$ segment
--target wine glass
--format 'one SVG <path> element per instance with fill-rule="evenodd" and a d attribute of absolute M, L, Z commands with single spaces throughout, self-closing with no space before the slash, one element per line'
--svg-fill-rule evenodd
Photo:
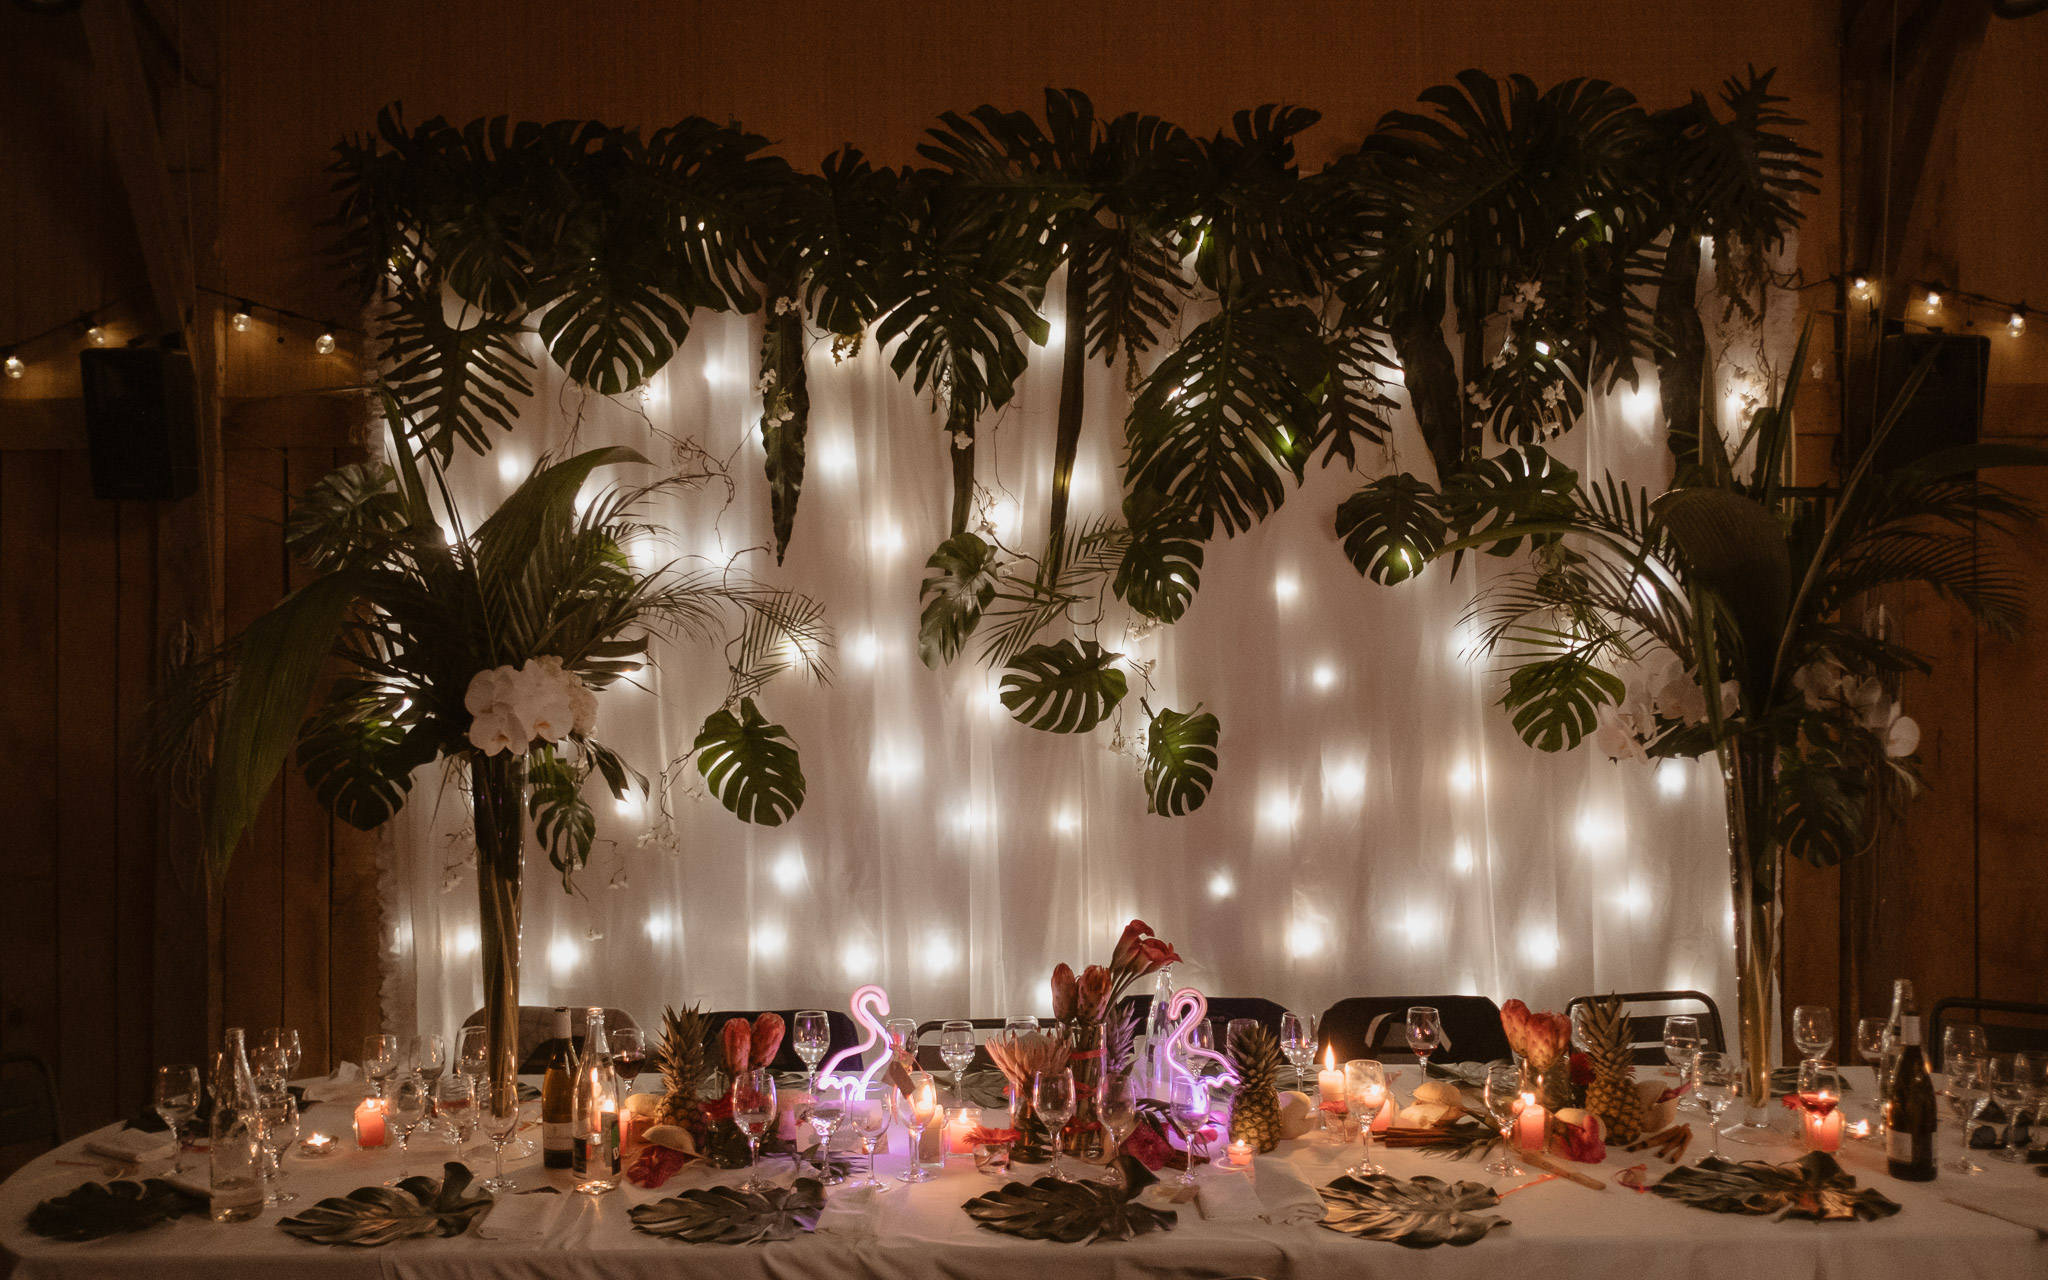
<path fill-rule="evenodd" d="M 1840 1105 L 1843 1094 L 1840 1072 L 1833 1062 L 1817 1057 L 1809 1057 L 1799 1062 L 1794 1102 L 1802 1116 L 1802 1137 L 1808 1123 L 1820 1124 L 1834 1114 Z"/>
<path fill-rule="evenodd" d="M 1034 1015 L 1011 1015 L 1006 1018 L 1005 1027 L 1006 1033 L 1020 1035 L 1036 1032 L 1040 1030 L 1040 1020 Z"/>
<path fill-rule="evenodd" d="M 2023 1162 L 2025 1158 L 2025 1135 L 2020 1123 L 2022 1108 L 2026 1105 L 2031 1069 L 2023 1053 L 2010 1058 L 1989 1059 L 1984 1078 L 1991 1100 L 2003 1115 L 1998 1134 L 1998 1144 L 1990 1153 L 1995 1158 L 2012 1162 Z"/>
<path fill-rule="evenodd" d="M 766 1135 L 777 1114 L 776 1082 L 772 1071 L 756 1068 L 739 1074 L 734 1081 L 731 1092 L 733 1122 L 748 1141 L 750 1149 L 749 1176 L 739 1189 L 752 1192 L 767 1189 L 771 1184 L 759 1177 L 758 1149 L 761 1138 Z"/>
<path fill-rule="evenodd" d="M 961 1096 L 962 1073 L 973 1061 L 976 1049 L 972 1022 L 953 1019 L 943 1024 L 940 1036 L 940 1052 L 943 1060 L 953 1073 L 953 1092 L 956 1098 L 965 1101 Z"/>
<path fill-rule="evenodd" d="M 418 1075 L 431 1096 L 432 1085 L 442 1076 L 446 1066 L 446 1046 L 445 1037 L 439 1033 L 429 1032 L 412 1037 L 409 1052 L 412 1073 Z"/>
<path fill-rule="evenodd" d="M 507 1091 L 509 1096 L 499 1097 L 496 1090 L 486 1088 L 478 1097 L 476 1108 L 479 1126 L 494 1148 L 494 1176 L 481 1184 L 483 1189 L 495 1192 L 509 1191 L 516 1187 L 516 1181 L 506 1177 L 503 1164 L 505 1147 L 517 1134 L 521 1119 L 521 1106 L 514 1090 Z M 516 1068 L 516 1054 L 508 1049 L 503 1056 L 503 1066 L 508 1073 Z"/>
<path fill-rule="evenodd" d="M 916 1019 L 908 1018 L 890 1018 L 884 1024 L 890 1050 L 900 1059 L 911 1059 L 905 1070 L 914 1071 L 918 1069 L 915 1060 L 918 1040 Z"/>
<path fill-rule="evenodd" d="M 816 1089 L 816 1073 L 830 1047 L 830 1025 L 828 1012 L 820 1010 L 802 1010 L 795 1014 L 793 1025 L 793 1042 L 795 1050 L 807 1069 L 806 1089 Z"/>
<path fill-rule="evenodd" d="M 1279 1034 L 1279 1046 L 1283 1055 L 1293 1068 L 1297 1087 L 1306 1079 L 1306 1072 L 1313 1060 L 1316 1047 L 1316 1014 L 1288 1011 L 1281 1018 Z"/>
<path fill-rule="evenodd" d="M 1184 1076 L 1175 1071 L 1169 1086 L 1168 1109 L 1169 1118 L 1186 1145 L 1188 1160 L 1177 1182 L 1184 1187 L 1193 1187 L 1196 1181 L 1192 1171 L 1197 1162 L 1196 1145 L 1210 1117 L 1207 1085 L 1198 1077 Z"/>
<path fill-rule="evenodd" d="M 371 1083 L 374 1097 L 382 1098 L 387 1096 L 387 1082 L 398 1070 L 400 1055 L 400 1041 L 398 1036 L 391 1034 L 375 1034 L 365 1037 L 362 1066 L 365 1076 Z"/>
<path fill-rule="evenodd" d="M 622 1097 L 630 1093 L 645 1064 L 646 1052 L 643 1032 L 637 1027 L 622 1027 L 615 1030 L 607 1029 L 607 1043 L 611 1053 L 614 1071 Z"/>
<path fill-rule="evenodd" d="M 1740 1073 L 1737 1065 L 1726 1054 L 1712 1051 L 1702 1051 L 1696 1055 L 1695 1068 L 1700 1099 L 1708 1114 L 1712 1145 L 1709 1155 L 1718 1157 L 1719 1118 L 1735 1099 L 1740 1083 Z"/>
<path fill-rule="evenodd" d="M 182 1174 L 183 1131 L 197 1112 L 201 1094 L 200 1074 L 198 1066 L 190 1064 L 171 1064 L 158 1067 L 155 1074 L 153 1101 L 155 1111 L 164 1121 L 172 1137 L 174 1152 L 172 1172 L 174 1176 Z"/>
<path fill-rule="evenodd" d="M 1125 1174 L 1114 1158 L 1121 1145 L 1135 1130 L 1137 1122 L 1137 1091 L 1128 1072 L 1101 1076 L 1097 1089 L 1097 1117 L 1110 1139 L 1110 1169 L 1117 1186 L 1125 1186 Z"/>
<path fill-rule="evenodd" d="M 830 1160 L 830 1143 L 847 1118 L 848 1108 L 845 1092 L 827 1087 L 819 1090 L 808 1108 L 806 1118 L 819 1138 L 817 1164 L 819 1180 L 823 1185 L 836 1185 L 845 1182 L 845 1176 L 832 1172 Z"/>
<path fill-rule="evenodd" d="M 1075 1115 L 1077 1103 L 1072 1070 L 1063 1068 L 1055 1071 L 1041 1071 L 1034 1074 L 1032 1096 L 1036 1114 L 1046 1124 L 1053 1148 L 1051 1176 L 1062 1181 L 1073 1181 L 1062 1169 L 1064 1127 Z"/>
<path fill-rule="evenodd" d="M 451 1073 L 438 1080 L 431 1089 L 433 1111 L 440 1123 L 442 1131 L 452 1144 L 458 1156 L 473 1136 L 477 1122 L 477 1086 L 466 1074 Z"/>
<path fill-rule="evenodd" d="M 1946 1093 L 1959 1120 L 1960 1150 L 1958 1157 L 1946 1166 L 1953 1172 L 1969 1175 L 1981 1174 L 1984 1170 L 1970 1158 L 1971 1137 L 1976 1126 L 1977 1113 L 1989 1097 L 1982 1076 L 1985 1060 L 1973 1055 L 1960 1055 L 1952 1059 L 1948 1057 L 1945 1043 Z"/>
<path fill-rule="evenodd" d="M 260 1124 L 259 1139 L 266 1166 L 264 1205 L 275 1205 L 295 1202 L 298 1198 L 296 1193 L 284 1189 L 283 1156 L 297 1140 L 300 1132 L 300 1116 L 296 1099 L 280 1081 L 275 1086 L 259 1089 L 257 1097 Z"/>
<path fill-rule="evenodd" d="M 1426 1006 L 1414 1006 L 1407 1010 L 1406 1036 L 1408 1045 L 1418 1058 L 1421 1076 L 1427 1080 L 1429 1059 L 1442 1045 L 1443 1035 L 1438 1008 Z"/>
<path fill-rule="evenodd" d="M 877 1179 L 875 1172 L 876 1139 L 886 1132 L 892 1122 L 895 1093 L 894 1086 L 884 1082 L 861 1083 L 857 1078 L 846 1086 L 846 1107 L 860 1141 L 861 1153 L 868 1158 L 866 1178 L 853 1186 L 870 1188 L 874 1195 L 892 1190 L 887 1184 Z"/>
<path fill-rule="evenodd" d="M 924 1132 L 938 1119 L 939 1111 L 933 1079 L 928 1072 L 913 1070 L 908 1073 L 909 1089 L 900 1091 L 896 1104 L 897 1115 L 909 1135 L 909 1165 L 897 1178 L 907 1184 L 933 1180 L 935 1175 L 923 1167 L 921 1152 Z"/>
<path fill-rule="evenodd" d="M 1808 1059 L 1823 1058 L 1836 1040 L 1836 1028 L 1833 1009 L 1822 1005 L 1801 1005 L 1794 1008 L 1792 1019 L 1792 1037 L 1795 1044 Z"/>
<path fill-rule="evenodd" d="M 1232 1018 L 1226 1023 L 1223 1044 L 1226 1052 L 1238 1043 L 1241 1036 L 1249 1033 L 1259 1025 L 1256 1018 Z"/>
<path fill-rule="evenodd" d="M 400 1168 L 396 1175 L 385 1182 L 386 1186 L 396 1186 L 408 1176 L 407 1167 L 409 1160 L 409 1139 L 427 1115 L 430 1098 L 428 1088 L 423 1078 L 416 1073 L 408 1073 L 399 1077 L 391 1095 L 389 1117 L 392 1124 L 398 1131 L 400 1140 Z"/>
<path fill-rule="evenodd" d="M 265 1028 L 258 1038 L 257 1044 L 270 1053 L 287 1080 L 294 1078 L 302 1059 L 302 1043 L 298 1030 L 281 1027 Z"/>
<path fill-rule="evenodd" d="M 1504 1177 L 1520 1177 L 1525 1173 L 1509 1158 L 1512 1147 L 1510 1136 L 1517 1112 L 1521 1081 L 1521 1071 L 1511 1063 L 1495 1063 L 1488 1068 L 1484 1089 L 1484 1102 L 1490 1115 L 1500 1130 L 1502 1139 L 1500 1159 L 1486 1167 L 1486 1171 Z"/>
<path fill-rule="evenodd" d="M 1667 1062 L 1675 1069 L 1680 1088 L 1685 1090 L 1678 1103 L 1679 1109 L 1694 1111 L 1703 1110 L 1687 1086 L 1691 1083 L 1693 1061 L 1703 1042 L 1697 1017 L 1688 1015 L 1671 1015 L 1664 1020 L 1663 1044 Z"/>
<path fill-rule="evenodd" d="M 1942 1062 L 1945 1075 L 1948 1070 L 1948 1064 L 1955 1059 L 1983 1056 L 1988 1050 L 1982 1025 L 1972 1023 L 1952 1023 L 1943 1028 Z M 1946 1096 L 1954 1096 L 1946 1080 L 1942 1092 Z"/>
<path fill-rule="evenodd" d="M 1382 1064 L 1378 1060 L 1360 1059 L 1348 1061 L 1344 1068 L 1346 1102 L 1349 1110 L 1358 1116 L 1363 1146 L 1363 1154 L 1359 1163 L 1346 1171 L 1351 1177 L 1363 1177 L 1386 1172 L 1385 1168 L 1372 1160 L 1372 1124 L 1387 1100 L 1387 1084 Z"/>

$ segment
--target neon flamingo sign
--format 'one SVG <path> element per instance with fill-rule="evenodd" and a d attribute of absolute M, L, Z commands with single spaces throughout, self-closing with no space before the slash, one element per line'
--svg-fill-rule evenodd
<path fill-rule="evenodd" d="M 822 1088 L 857 1082 L 863 1090 L 871 1083 L 874 1076 L 886 1068 L 893 1055 L 885 1053 L 863 1069 L 858 1076 L 836 1076 L 839 1066 L 846 1058 L 864 1056 L 872 1047 L 889 1042 L 883 1020 L 891 1011 L 886 991 L 878 985 L 869 984 L 856 990 L 850 1000 L 850 1010 L 854 1018 L 865 1029 L 866 1034 L 860 1043 L 842 1050 L 826 1062 L 820 1073 L 819 1083 Z"/>
<path fill-rule="evenodd" d="M 1231 1062 L 1221 1054 L 1194 1045 L 1188 1041 L 1193 1028 L 1207 1016 L 1207 1000 L 1197 989 L 1190 987 L 1175 991 L 1168 1002 L 1168 1017 L 1174 1023 L 1166 1039 L 1166 1060 L 1172 1072 L 1181 1078 L 1193 1082 L 1196 1078 L 1189 1061 L 1196 1058 L 1206 1058 L 1218 1064 L 1224 1077 L 1234 1083 L 1238 1077 Z"/>

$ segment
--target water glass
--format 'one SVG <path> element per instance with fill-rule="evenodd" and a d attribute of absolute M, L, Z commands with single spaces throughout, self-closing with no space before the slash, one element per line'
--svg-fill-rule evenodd
<path fill-rule="evenodd" d="M 1709 1155 L 1718 1157 L 1719 1117 L 1735 1100 L 1741 1084 L 1741 1073 L 1738 1065 L 1727 1054 L 1703 1050 L 1695 1058 L 1697 1089 L 1701 1102 L 1708 1112 L 1712 1143 Z"/>
<path fill-rule="evenodd" d="M 1943 1028 L 1942 1043 L 1942 1066 L 1945 1075 L 1950 1072 L 1950 1062 L 1959 1059 L 1980 1057 L 1989 1053 L 1983 1026 L 1973 1023 L 1950 1023 Z M 1945 1086 L 1944 1093 L 1949 1092 Z"/>
<path fill-rule="evenodd" d="M 1041 1071 L 1034 1074 L 1032 1096 L 1035 1112 L 1046 1125 L 1052 1144 L 1053 1153 L 1051 1175 L 1061 1181 L 1073 1181 L 1062 1169 L 1064 1127 L 1075 1117 L 1077 1102 L 1072 1071 L 1064 1068 L 1056 1071 Z"/>
<path fill-rule="evenodd" d="M 418 1075 L 429 1092 L 446 1068 L 446 1040 L 441 1034 L 430 1032 L 414 1036 L 409 1047 L 411 1072 Z"/>
<path fill-rule="evenodd" d="M 2011 1162 L 2024 1162 L 2026 1158 L 2027 1129 L 2031 1127 L 2031 1117 L 2023 1118 L 2023 1109 L 2028 1106 L 2028 1085 L 2030 1069 L 2024 1060 L 2025 1055 L 1989 1060 L 1983 1079 L 1991 1102 L 2000 1114 L 1997 1146 L 1991 1152 L 1992 1157 Z"/>
<path fill-rule="evenodd" d="M 746 1191 L 761 1191 L 773 1185 L 759 1177 L 758 1149 L 761 1138 L 765 1136 L 777 1115 L 776 1080 L 771 1070 L 756 1068 L 738 1074 L 732 1087 L 732 1117 L 736 1127 L 747 1138 L 750 1149 L 749 1176 L 740 1189 Z"/>
<path fill-rule="evenodd" d="M 1293 1068 L 1297 1087 L 1306 1079 L 1306 1072 L 1313 1060 L 1316 1047 L 1316 1014 L 1288 1010 L 1281 1018 L 1279 1033 L 1279 1047 L 1283 1055 Z"/>
<path fill-rule="evenodd" d="M 1973 1175 L 1984 1171 L 1970 1158 L 1971 1136 L 1977 1126 L 1978 1112 L 1989 1096 L 1981 1077 L 1985 1060 L 1978 1056 L 1960 1053 L 1952 1057 L 1947 1056 L 1947 1033 L 1944 1037 L 1945 1096 L 1949 1099 L 1952 1110 L 1957 1117 L 1960 1148 L 1957 1158 L 1944 1167 L 1955 1173 Z"/>
<path fill-rule="evenodd" d="M 1420 1062 L 1422 1078 L 1427 1079 L 1429 1058 L 1443 1045 L 1443 1033 L 1438 1008 L 1426 1006 L 1414 1006 L 1407 1009 L 1406 1032 L 1407 1043 Z"/>
<path fill-rule="evenodd" d="M 363 1074 L 371 1082 L 374 1097 L 382 1098 L 387 1096 L 387 1083 L 399 1069 L 401 1049 L 400 1038 L 392 1034 L 376 1034 L 365 1037 L 362 1059 Z"/>
<path fill-rule="evenodd" d="M 1807 1058 L 1816 1059 L 1825 1057 L 1837 1037 L 1833 1010 L 1829 1006 L 1815 1005 L 1801 1005 L 1794 1008 L 1791 1025 L 1793 1042 Z"/>
<path fill-rule="evenodd" d="M 892 1189 L 875 1177 L 876 1140 L 886 1132 L 892 1122 L 895 1093 L 894 1086 L 884 1082 L 863 1083 L 856 1079 L 847 1085 L 845 1095 L 848 1114 L 860 1139 L 861 1153 L 868 1158 L 866 1179 L 853 1186 L 869 1188 L 874 1195 L 884 1193 Z"/>
<path fill-rule="evenodd" d="M 1486 1167 L 1486 1171 L 1504 1177 L 1520 1177 L 1524 1173 L 1510 1158 L 1512 1147 L 1510 1136 L 1516 1115 L 1521 1086 L 1521 1071 L 1511 1063 L 1495 1063 L 1488 1068 L 1484 1088 L 1483 1100 L 1502 1137 L 1500 1158 Z"/>
<path fill-rule="evenodd" d="M 259 1090 L 257 1100 L 260 1122 L 259 1141 L 264 1157 L 264 1172 L 267 1189 L 262 1202 L 268 1205 L 291 1203 L 298 1199 L 297 1194 L 284 1188 L 283 1156 L 298 1139 L 300 1132 L 300 1116 L 296 1100 L 288 1089 L 279 1084 L 274 1087 L 267 1086 Z"/>
<path fill-rule="evenodd" d="M 1372 1160 L 1372 1126 L 1381 1108 L 1386 1104 L 1388 1096 L 1387 1082 L 1382 1064 L 1375 1059 L 1348 1060 L 1344 1068 L 1346 1101 L 1348 1109 L 1358 1117 L 1363 1146 L 1363 1154 L 1359 1163 L 1346 1171 L 1352 1177 L 1362 1177 L 1385 1172 L 1385 1168 Z"/>
<path fill-rule="evenodd" d="M 476 1100 L 478 1094 L 476 1085 L 467 1075 L 457 1073 L 444 1076 L 434 1084 L 432 1091 L 433 1112 L 439 1123 L 442 1133 L 451 1143 L 458 1156 L 471 1139 L 478 1123 Z"/>
<path fill-rule="evenodd" d="M 277 1063 L 286 1080 L 294 1079 L 302 1058 L 302 1043 L 299 1033 L 294 1029 L 279 1027 L 266 1028 L 258 1037 L 256 1046 L 266 1052 Z"/>
<path fill-rule="evenodd" d="M 1138 1091 L 1129 1073 L 1103 1075 L 1097 1086 L 1097 1117 L 1110 1140 L 1111 1171 L 1116 1185 L 1124 1185 L 1124 1175 L 1120 1166 L 1113 1162 L 1115 1154 L 1136 1129 Z"/>
<path fill-rule="evenodd" d="M 155 1111 L 165 1122 L 170 1132 L 174 1148 L 173 1176 L 183 1173 L 183 1132 L 197 1112 L 201 1094 L 199 1067 L 191 1064 L 172 1064 L 158 1067 L 155 1076 L 153 1102 Z"/>
<path fill-rule="evenodd" d="M 1693 1060 L 1704 1042 L 1697 1017 L 1689 1015 L 1673 1015 L 1665 1018 L 1662 1041 L 1667 1063 L 1674 1069 L 1680 1087 L 1684 1088 L 1691 1082 Z M 1678 1103 L 1680 1109 L 1702 1110 L 1688 1088 Z"/>
<path fill-rule="evenodd" d="M 487 1088 L 478 1096 L 476 1108 L 479 1126 L 493 1147 L 494 1163 L 493 1177 L 481 1183 L 482 1188 L 496 1193 L 511 1191 L 517 1186 L 516 1181 L 506 1177 L 503 1164 L 505 1147 L 517 1134 L 521 1120 L 521 1107 L 514 1089 L 507 1098 L 495 1096 L 498 1091 Z M 502 1063 L 508 1073 L 516 1067 L 516 1055 L 508 1049 Z"/>
<path fill-rule="evenodd" d="M 847 1098 L 843 1090 L 824 1088 L 819 1091 L 806 1110 L 805 1118 L 819 1138 L 816 1162 L 819 1181 L 825 1185 L 837 1185 L 845 1181 L 845 1177 L 832 1171 L 830 1159 L 831 1141 L 846 1120 L 848 1112 Z"/>
<path fill-rule="evenodd" d="M 469 1025 L 462 1028 L 458 1035 L 457 1048 L 457 1070 L 470 1080 L 480 1094 L 489 1076 L 489 1039 L 487 1027 L 479 1025 Z"/>
<path fill-rule="evenodd" d="M 398 1131 L 400 1142 L 400 1168 L 395 1176 L 386 1180 L 384 1185 L 396 1186 L 408 1176 L 409 1138 L 427 1116 L 430 1099 L 426 1082 L 416 1073 L 408 1073 L 398 1078 L 390 1097 L 389 1122 Z"/>
<path fill-rule="evenodd" d="M 976 1050 L 973 1026 L 970 1021 L 952 1020 L 944 1023 L 940 1035 L 940 1051 L 942 1059 L 953 1073 L 953 1092 L 957 1100 L 961 1097 L 962 1072 L 973 1062 Z"/>
<path fill-rule="evenodd" d="M 900 1091 L 896 1104 L 897 1114 L 909 1136 L 909 1164 L 904 1173 L 898 1175 L 900 1182 L 915 1183 L 932 1180 L 936 1175 L 925 1168 L 922 1159 L 923 1136 L 927 1128 L 941 1119 L 934 1082 L 930 1074 L 922 1071 L 910 1071 L 908 1075 L 909 1088 Z"/>
<path fill-rule="evenodd" d="M 1193 1187 L 1196 1182 L 1193 1169 L 1198 1160 L 1196 1148 L 1210 1119 L 1208 1090 L 1206 1084 L 1198 1077 L 1185 1076 L 1175 1072 L 1169 1086 L 1168 1115 L 1176 1131 L 1182 1137 L 1189 1158 L 1177 1182 L 1184 1187 Z"/>
<path fill-rule="evenodd" d="M 793 1046 L 800 1059 L 805 1063 L 807 1071 L 807 1088 L 814 1088 L 817 1070 L 830 1048 L 830 1025 L 828 1012 L 820 1010 L 802 1010 L 795 1014 L 792 1030 Z"/>
<path fill-rule="evenodd" d="M 1011 1015 L 1006 1018 L 1005 1033 L 1019 1035 L 1039 1032 L 1040 1028 L 1040 1020 L 1034 1015 Z"/>

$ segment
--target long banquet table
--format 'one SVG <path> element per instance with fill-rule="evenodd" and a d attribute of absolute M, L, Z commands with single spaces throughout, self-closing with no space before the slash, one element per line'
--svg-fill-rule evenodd
<path fill-rule="evenodd" d="M 1845 1142 L 1841 1163 L 1865 1185 L 1876 1186 L 1904 1207 L 1884 1221 L 1817 1223 L 1713 1214 L 1621 1187 L 1613 1175 L 1647 1158 L 1652 1179 L 1670 1167 L 1654 1157 L 1611 1152 L 1605 1166 L 1578 1166 L 1610 1184 L 1598 1192 L 1559 1179 L 1512 1195 L 1493 1211 L 1513 1223 L 1470 1246 L 1414 1250 L 1349 1237 L 1321 1227 L 1203 1219 L 1193 1203 L 1180 1205 L 1178 1228 L 1124 1242 L 1076 1246 L 1024 1241 L 978 1228 L 959 1206 L 998 1183 L 957 1157 L 936 1181 L 910 1186 L 892 1180 L 904 1158 L 884 1155 L 878 1165 L 893 1189 L 878 1199 L 872 1238 L 821 1233 L 761 1246 L 685 1245 L 633 1231 L 626 1210 L 687 1187 L 738 1181 L 741 1172 L 681 1173 L 659 1192 L 630 1186 L 600 1197 L 569 1195 L 544 1239 L 519 1243 L 464 1236 L 359 1248 L 306 1244 L 276 1229 L 279 1208 L 240 1225 L 188 1218 L 126 1236 L 79 1244 L 42 1240 L 25 1231 L 25 1215 L 35 1203 L 105 1173 L 61 1161 L 91 1160 L 79 1140 L 38 1158 L 0 1186 L 0 1247 L 17 1258 L 17 1280 L 147 1276 L 176 1280 L 276 1280 L 303 1277 L 535 1278 L 714 1277 L 718 1280 L 1013 1276 L 1057 1266 L 1060 1280 L 1136 1276 L 1293 1278 L 1327 1276 L 1470 1277 L 1738 1277 L 1742 1280 L 1868 1280 L 1907 1275 L 1959 1280 L 2048 1275 L 2048 1245 L 2036 1231 L 1951 1203 L 1948 1196 L 2004 1199 L 2048 1217 L 2048 1181 L 2027 1167 L 1986 1159 L 1987 1173 L 1970 1179 L 1945 1172 L 1931 1185 L 1888 1179 L 1874 1143 Z M 290 1185 L 301 1197 L 285 1214 L 395 1173 L 397 1151 L 358 1152 L 346 1149 L 319 1162 L 288 1158 Z M 1483 1181 L 1503 1191 L 1522 1179 L 1494 1179 L 1477 1162 L 1374 1148 L 1391 1173 Z M 1324 1184 L 1358 1158 L 1356 1143 L 1341 1149 L 1314 1135 L 1281 1150 L 1311 1184 Z M 302 1129 L 347 1133 L 346 1105 L 310 1105 Z M 1733 1158 L 1793 1159 L 1798 1151 L 1789 1131 L 1778 1146 L 1721 1148 Z M 412 1171 L 437 1170 L 450 1153 L 444 1141 L 415 1141 Z M 536 1158 L 514 1168 L 526 1187 L 546 1180 Z M 1953 1131 L 1943 1131 L 1941 1156 L 1955 1155 Z M 488 1177 L 488 1156 L 469 1162 Z M 787 1159 L 772 1165 L 787 1180 Z"/>

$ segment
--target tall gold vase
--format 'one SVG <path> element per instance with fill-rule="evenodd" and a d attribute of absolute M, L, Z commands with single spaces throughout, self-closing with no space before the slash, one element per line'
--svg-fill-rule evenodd
<path fill-rule="evenodd" d="M 510 751 L 488 756 L 473 751 L 470 758 L 474 834 L 476 843 L 481 955 L 484 980 L 484 1013 L 489 1040 L 493 1101 L 498 1107 L 509 1105 L 516 1096 L 519 1025 L 519 961 L 525 757 Z"/>
<path fill-rule="evenodd" d="M 1777 752 L 1774 743 L 1735 738 L 1721 746 L 1731 871 L 1737 977 L 1736 1021 L 1743 1072 L 1742 1103 L 1749 1113 L 1739 1118 L 1747 1130 L 1764 1129 L 1770 1097 L 1771 1052 L 1783 912 L 1783 859 L 1771 822 L 1777 781 Z"/>

